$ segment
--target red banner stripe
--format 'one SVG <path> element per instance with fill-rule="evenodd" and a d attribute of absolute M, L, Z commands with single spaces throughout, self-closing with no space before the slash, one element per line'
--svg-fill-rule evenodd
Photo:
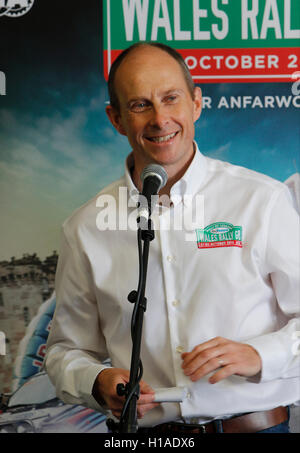
<path fill-rule="evenodd" d="M 177 49 L 186 61 L 189 67 L 193 78 L 196 83 L 239 83 L 244 82 L 248 83 L 263 82 L 291 82 L 295 80 L 296 73 L 300 71 L 300 48 L 243 48 L 241 49 Z M 109 69 L 112 63 L 123 50 L 113 50 L 110 52 L 104 49 L 104 76 L 107 81 Z"/>

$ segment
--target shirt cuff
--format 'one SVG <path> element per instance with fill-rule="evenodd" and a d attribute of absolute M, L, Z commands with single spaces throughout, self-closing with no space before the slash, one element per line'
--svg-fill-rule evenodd
<path fill-rule="evenodd" d="M 262 364 L 262 368 L 260 372 L 256 375 L 247 379 L 255 382 L 266 382 L 278 379 L 282 377 L 282 372 L 285 362 L 286 364 L 287 353 L 285 345 L 280 340 L 279 336 L 276 332 L 268 334 L 245 341 L 244 343 L 248 344 L 254 348 L 257 351 L 261 358 Z"/>
<path fill-rule="evenodd" d="M 94 383 L 99 373 L 105 369 L 112 368 L 108 366 L 95 364 L 86 368 L 82 374 L 80 381 L 80 392 L 87 406 L 102 413 L 106 415 L 108 411 L 107 410 L 104 405 L 100 405 L 92 395 L 92 391 Z"/>

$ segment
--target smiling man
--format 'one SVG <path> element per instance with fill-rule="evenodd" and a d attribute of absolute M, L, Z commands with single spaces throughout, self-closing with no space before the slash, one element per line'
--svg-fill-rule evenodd
<path fill-rule="evenodd" d="M 126 160 L 125 176 L 105 189 L 99 194 L 113 196 L 119 206 L 118 192 L 120 187 L 126 187 L 130 196 L 141 190 L 140 174 L 149 163 L 162 164 L 168 175 L 168 181 L 161 193 L 169 195 L 170 203 L 152 217 L 157 229 L 157 238 L 151 246 L 147 279 L 147 305 L 141 349 L 144 371 L 137 408 L 141 430 L 160 433 L 243 432 L 288 432 L 288 405 L 299 400 L 299 354 L 295 354 L 294 344 L 300 327 L 296 315 L 299 311 L 299 219 L 285 186 L 277 181 L 249 170 L 204 157 L 194 141 L 194 124 L 201 114 L 201 89 L 194 85 L 188 70 L 179 54 L 167 46 L 144 42 L 128 49 L 113 63 L 109 78 L 110 104 L 107 108 L 108 117 L 119 133 L 127 137 L 133 151 Z M 97 206 L 95 198 L 78 210 L 64 223 L 61 249 L 56 280 L 57 306 L 48 342 L 46 368 L 57 389 L 58 396 L 68 402 L 82 404 L 99 410 L 108 409 L 118 418 L 125 400 L 116 393 L 116 384 L 128 382 L 132 346 L 130 333 L 131 307 L 125 300 L 130 290 L 136 286 L 137 258 L 136 233 L 132 231 L 99 231 L 96 227 Z M 187 195 L 194 197 L 203 195 L 205 202 L 205 227 L 199 225 L 195 242 L 185 241 L 185 232 L 166 224 L 167 213 L 178 218 Z M 155 403 L 155 388 L 184 387 L 187 395 L 181 403 Z M 108 357 L 112 366 L 101 363 Z M 185 207 L 193 213 L 193 203 Z"/>
<path fill-rule="evenodd" d="M 168 189 L 183 175 L 191 162 L 194 155 L 194 122 L 199 118 L 201 111 L 201 91 L 199 87 L 189 87 L 177 60 L 172 56 L 158 47 L 144 46 L 135 49 L 122 61 L 115 74 L 113 84 L 118 101 L 117 106 L 108 105 L 107 113 L 113 125 L 121 134 L 126 135 L 133 151 L 134 165 L 133 179 L 140 187 L 140 175 L 144 167 L 150 163 L 155 162 L 164 166 L 168 174 Z M 156 70 L 158 60 L 160 69 Z"/>

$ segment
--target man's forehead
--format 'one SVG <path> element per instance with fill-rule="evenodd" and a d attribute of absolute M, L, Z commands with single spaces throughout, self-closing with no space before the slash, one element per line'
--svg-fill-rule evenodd
<path fill-rule="evenodd" d="M 117 71 L 116 76 L 116 88 L 119 93 L 123 92 L 127 96 L 137 95 L 138 96 L 150 96 L 153 91 L 158 95 L 162 95 L 175 90 L 186 90 L 186 82 L 181 68 L 178 62 L 170 55 L 166 52 L 150 46 L 136 49 L 124 59 Z"/>
<path fill-rule="evenodd" d="M 164 50 L 151 46 L 144 45 L 131 51 L 124 59 L 120 65 L 116 73 L 116 79 L 118 78 L 122 80 L 125 72 L 127 77 L 135 78 L 140 76 L 138 74 L 146 73 L 150 71 L 160 73 L 167 71 L 182 73 L 180 65 L 173 57 Z"/>

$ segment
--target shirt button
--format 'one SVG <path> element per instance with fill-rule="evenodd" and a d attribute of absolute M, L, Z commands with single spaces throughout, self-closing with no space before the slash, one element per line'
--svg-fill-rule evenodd
<path fill-rule="evenodd" d="M 185 352 L 184 351 L 184 348 L 181 346 L 177 346 L 176 348 L 176 352 L 181 353 Z"/>
<path fill-rule="evenodd" d="M 173 306 L 176 307 L 179 305 L 179 301 L 178 300 L 174 300 L 172 303 Z"/>
<path fill-rule="evenodd" d="M 168 256 L 167 257 L 167 261 L 171 263 L 176 261 L 176 258 L 174 256 L 170 255 Z"/>

